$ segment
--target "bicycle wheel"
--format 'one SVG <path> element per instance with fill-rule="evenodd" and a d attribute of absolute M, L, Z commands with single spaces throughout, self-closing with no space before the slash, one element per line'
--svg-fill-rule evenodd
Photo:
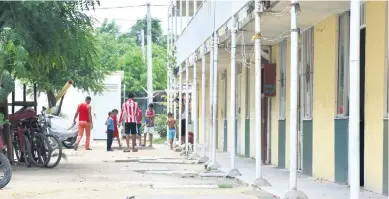
<path fill-rule="evenodd" d="M 51 152 L 52 150 L 48 140 L 45 135 L 44 135 L 40 133 L 33 133 L 31 137 L 32 138 L 31 147 L 31 158 L 30 158 L 33 164 L 38 167 L 44 167 L 49 163 L 51 156 Z"/>
<path fill-rule="evenodd" d="M 16 161 L 21 162 L 25 161 L 24 160 L 23 155 L 22 149 L 23 150 L 21 147 L 18 136 L 14 136 L 13 139 L 12 143 L 14 150 L 14 160 L 16 157 Z M 22 137 L 21 139 L 23 139 Z"/>
<path fill-rule="evenodd" d="M 26 135 L 23 135 L 23 140 L 22 145 L 23 143 L 22 150 L 23 154 L 24 162 L 27 167 L 31 167 L 32 164 L 31 159 L 31 145 L 29 139 Z"/>
<path fill-rule="evenodd" d="M 57 166 L 60 162 L 62 157 L 62 145 L 58 138 L 53 135 L 48 134 L 44 135 L 46 136 L 48 140 L 52 150 L 51 151 L 51 157 L 49 163 L 45 166 L 48 168 L 53 168 Z"/>
<path fill-rule="evenodd" d="M 0 152 L 0 189 L 4 188 L 11 180 L 12 176 L 12 168 L 10 163 L 8 159 L 4 154 Z"/>

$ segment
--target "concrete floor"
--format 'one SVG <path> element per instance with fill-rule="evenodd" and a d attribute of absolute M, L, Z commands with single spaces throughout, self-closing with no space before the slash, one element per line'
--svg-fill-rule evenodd
<path fill-rule="evenodd" d="M 260 191 L 255 191 L 251 188 L 234 179 L 201 177 L 195 174 L 204 172 L 204 165 L 192 164 L 177 164 L 177 160 L 184 158 L 180 154 L 170 151 L 166 146 L 156 145 L 154 149 L 143 149 L 136 153 L 123 153 L 121 149 L 110 152 L 105 151 L 104 142 L 96 142 L 92 144 L 93 151 L 86 151 L 81 148 L 76 152 L 72 150 L 64 150 L 68 160 L 62 160 L 59 166 L 53 169 L 33 168 L 29 168 L 19 165 L 13 167 L 13 177 L 11 183 L 4 189 L 0 191 L 0 199 L 67 199 L 71 198 L 76 199 L 95 199 L 99 198 L 120 199 L 124 199 L 128 196 L 135 196 L 136 199 L 161 199 L 165 198 L 170 199 L 181 198 L 190 199 L 194 198 L 199 199 L 223 198 L 224 199 L 252 199 L 256 198 L 265 199 L 275 198 L 274 196 Z M 161 163 L 154 163 L 151 161 L 137 161 L 143 157 L 143 159 L 160 158 L 167 158 Z M 172 163 L 167 163 L 168 160 L 172 160 Z M 167 171 L 164 175 L 162 171 Z M 150 172 L 151 170 L 159 172 Z"/>

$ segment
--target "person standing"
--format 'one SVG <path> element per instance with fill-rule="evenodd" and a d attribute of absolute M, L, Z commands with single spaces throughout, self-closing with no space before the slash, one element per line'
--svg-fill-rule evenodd
<path fill-rule="evenodd" d="M 127 101 L 123 103 L 120 117 L 119 121 L 122 122 L 124 121 L 125 131 L 126 137 L 126 141 L 127 149 L 123 151 L 126 152 L 130 152 L 129 142 L 130 136 L 131 134 L 132 146 L 132 150 L 133 152 L 137 152 L 139 150 L 135 149 L 136 144 L 137 124 L 136 118 L 136 114 L 138 111 L 138 105 L 134 100 L 134 94 L 130 93 L 128 95 L 128 99 Z"/>
<path fill-rule="evenodd" d="M 154 122 L 155 116 L 154 107 L 152 103 L 150 103 L 146 112 L 146 117 L 145 122 L 146 124 L 144 130 L 144 144 L 146 144 L 146 140 L 147 132 L 149 135 L 149 147 L 152 147 L 152 142 L 154 130 Z"/>
<path fill-rule="evenodd" d="M 85 98 L 85 102 L 82 103 L 78 105 L 74 118 L 73 122 L 76 123 L 77 116 L 79 118 L 78 127 L 79 133 L 78 131 L 78 136 L 76 142 L 74 146 L 74 150 L 77 150 L 79 143 L 81 140 L 85 131 L 86 135 L 86 137 L 85 146 L 86 150 L 91 150 L 90 145 L 90 139 L 91 129 L 93 128 L 93 124 L 91 112 L 92 108 L 90 104 L 91 100 L 91 98 L 92 97 L 88 96 Z"/>
<path fill-rule="evenodd" d="M 174 118 L 173 119 L 173 115 L 170 111 L 168 114 L 168 119 L 167 124 L 169 129 L 168 133 L 168 137 L 170 144 L 170 149 L 173 150 L 173 144 L 175 136 L 176 122 Z"/>
<path fill-rule="evenodd" d="M 137 119 L 137 133 L 138 131 L 137 135 L 139 140 L 139 146 L 143 146 L 146 144 L 144 142 L 144 145 L 142 145 L 142 140 L 141 125 L 143 113 L 142 114 L 142 109 L 139 108 L 137 114 L 136 118 L 137 117 L 136 121 Z"/>
<path fill-rule="evenodd" d="M 114 127 L 113 138 L 117 138 L 118 143 L 120 150 L 122 147 L 120 139 L 121 140 L 119 133 L 118 126 L 117 116 L 118 112 L 118 111 L 119 110 L 115 109 L 112 112 L 112 118 L 114 122 Z"/>
<path fill-rule="evenodd" d="M 107 128 L 107 132 L 106 130 L 107 136 L 107 149 L 108 153 L 109 151 L 113 151 L 111 147 L 112 147 L 113 138 L 113 134 L 115 129 L 114 121 L 112 117 L 113 113 L 111 112 L 108 113 L 109 116 L 106 122 Z"/>

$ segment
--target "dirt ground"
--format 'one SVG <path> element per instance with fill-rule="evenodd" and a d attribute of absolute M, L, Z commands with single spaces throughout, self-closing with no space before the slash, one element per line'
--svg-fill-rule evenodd
<path fill-rule="evenodd" d="M 68 150 L 64 150 L 68 160 L 62 160 L 59 166 L 53 169 L 37 168 L 27 168 L 22 165 L 17 165 L 13 167 L 13 177 L 11 183 L 4 189 L 0 191 L 0 199 L 7 199 L 95 199 L 99 198 L 120 199 L 124 199 L 128 196 L 135 196 L 136 199 L 154 199 L 170 198 L 168 199 L 183 198 L 187 199 L 196 198 L 203 199 L 212 198 L 235 199 L 251 199 L 256 198 L 267 199 L 274 198 L 272 196 L 242 184 L 236 180 L 219 177 L 200 177 L 195 173 L 201 173 L 205 171 L 203 165 L 193 164 L 151 163 L 144 163 L 138 162 L 139 158 L 153 157 L 163 158 L 167 161 L 182 161 L 184 157 L 175 152 L 170 151 L 165 145 L 155 145 L 153 149 L 147 148 L 142 149 L 138 152 L 124 153 L 118 149 L 113 152 L 105 152 L 104 142 L 96 142 L 92 144 L 93 151 L 86 151 L 80 147 L 78 151 Z M 168 170 L 173 173 L 163 174 L 151 174 L 144 170 Z M 187 174 L 179 173 L 180 172 L 187 172 Z"/>

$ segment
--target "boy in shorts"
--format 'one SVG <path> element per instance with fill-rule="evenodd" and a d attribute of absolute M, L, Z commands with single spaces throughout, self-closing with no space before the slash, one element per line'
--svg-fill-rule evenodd
<path fill-rule="evenodd" d="M 152 142 L 154 130 L 154 125 L 155 113 L 153 108 L 153 104 L 151 102 L 151 105 L 150 103 L 146 112 L 145 126 L 144 131 L 144 144 L 146 144 L 146 135 L 148 132 L 149 136 L 149 140 L 150 144 L 149 147 L 152 147 Z"/>
<path fill-rule="evenodd" d="M 173 114 L 169 112 L 168 115 L 168 119 L 167 124 L 169 128 L 168 134 L 168 138 L 170 143 L 170 149 L 173 150 L 173 143 L 175 136 L 175 130 L 176 122 L 174 118 L 173 119 Z"/>

